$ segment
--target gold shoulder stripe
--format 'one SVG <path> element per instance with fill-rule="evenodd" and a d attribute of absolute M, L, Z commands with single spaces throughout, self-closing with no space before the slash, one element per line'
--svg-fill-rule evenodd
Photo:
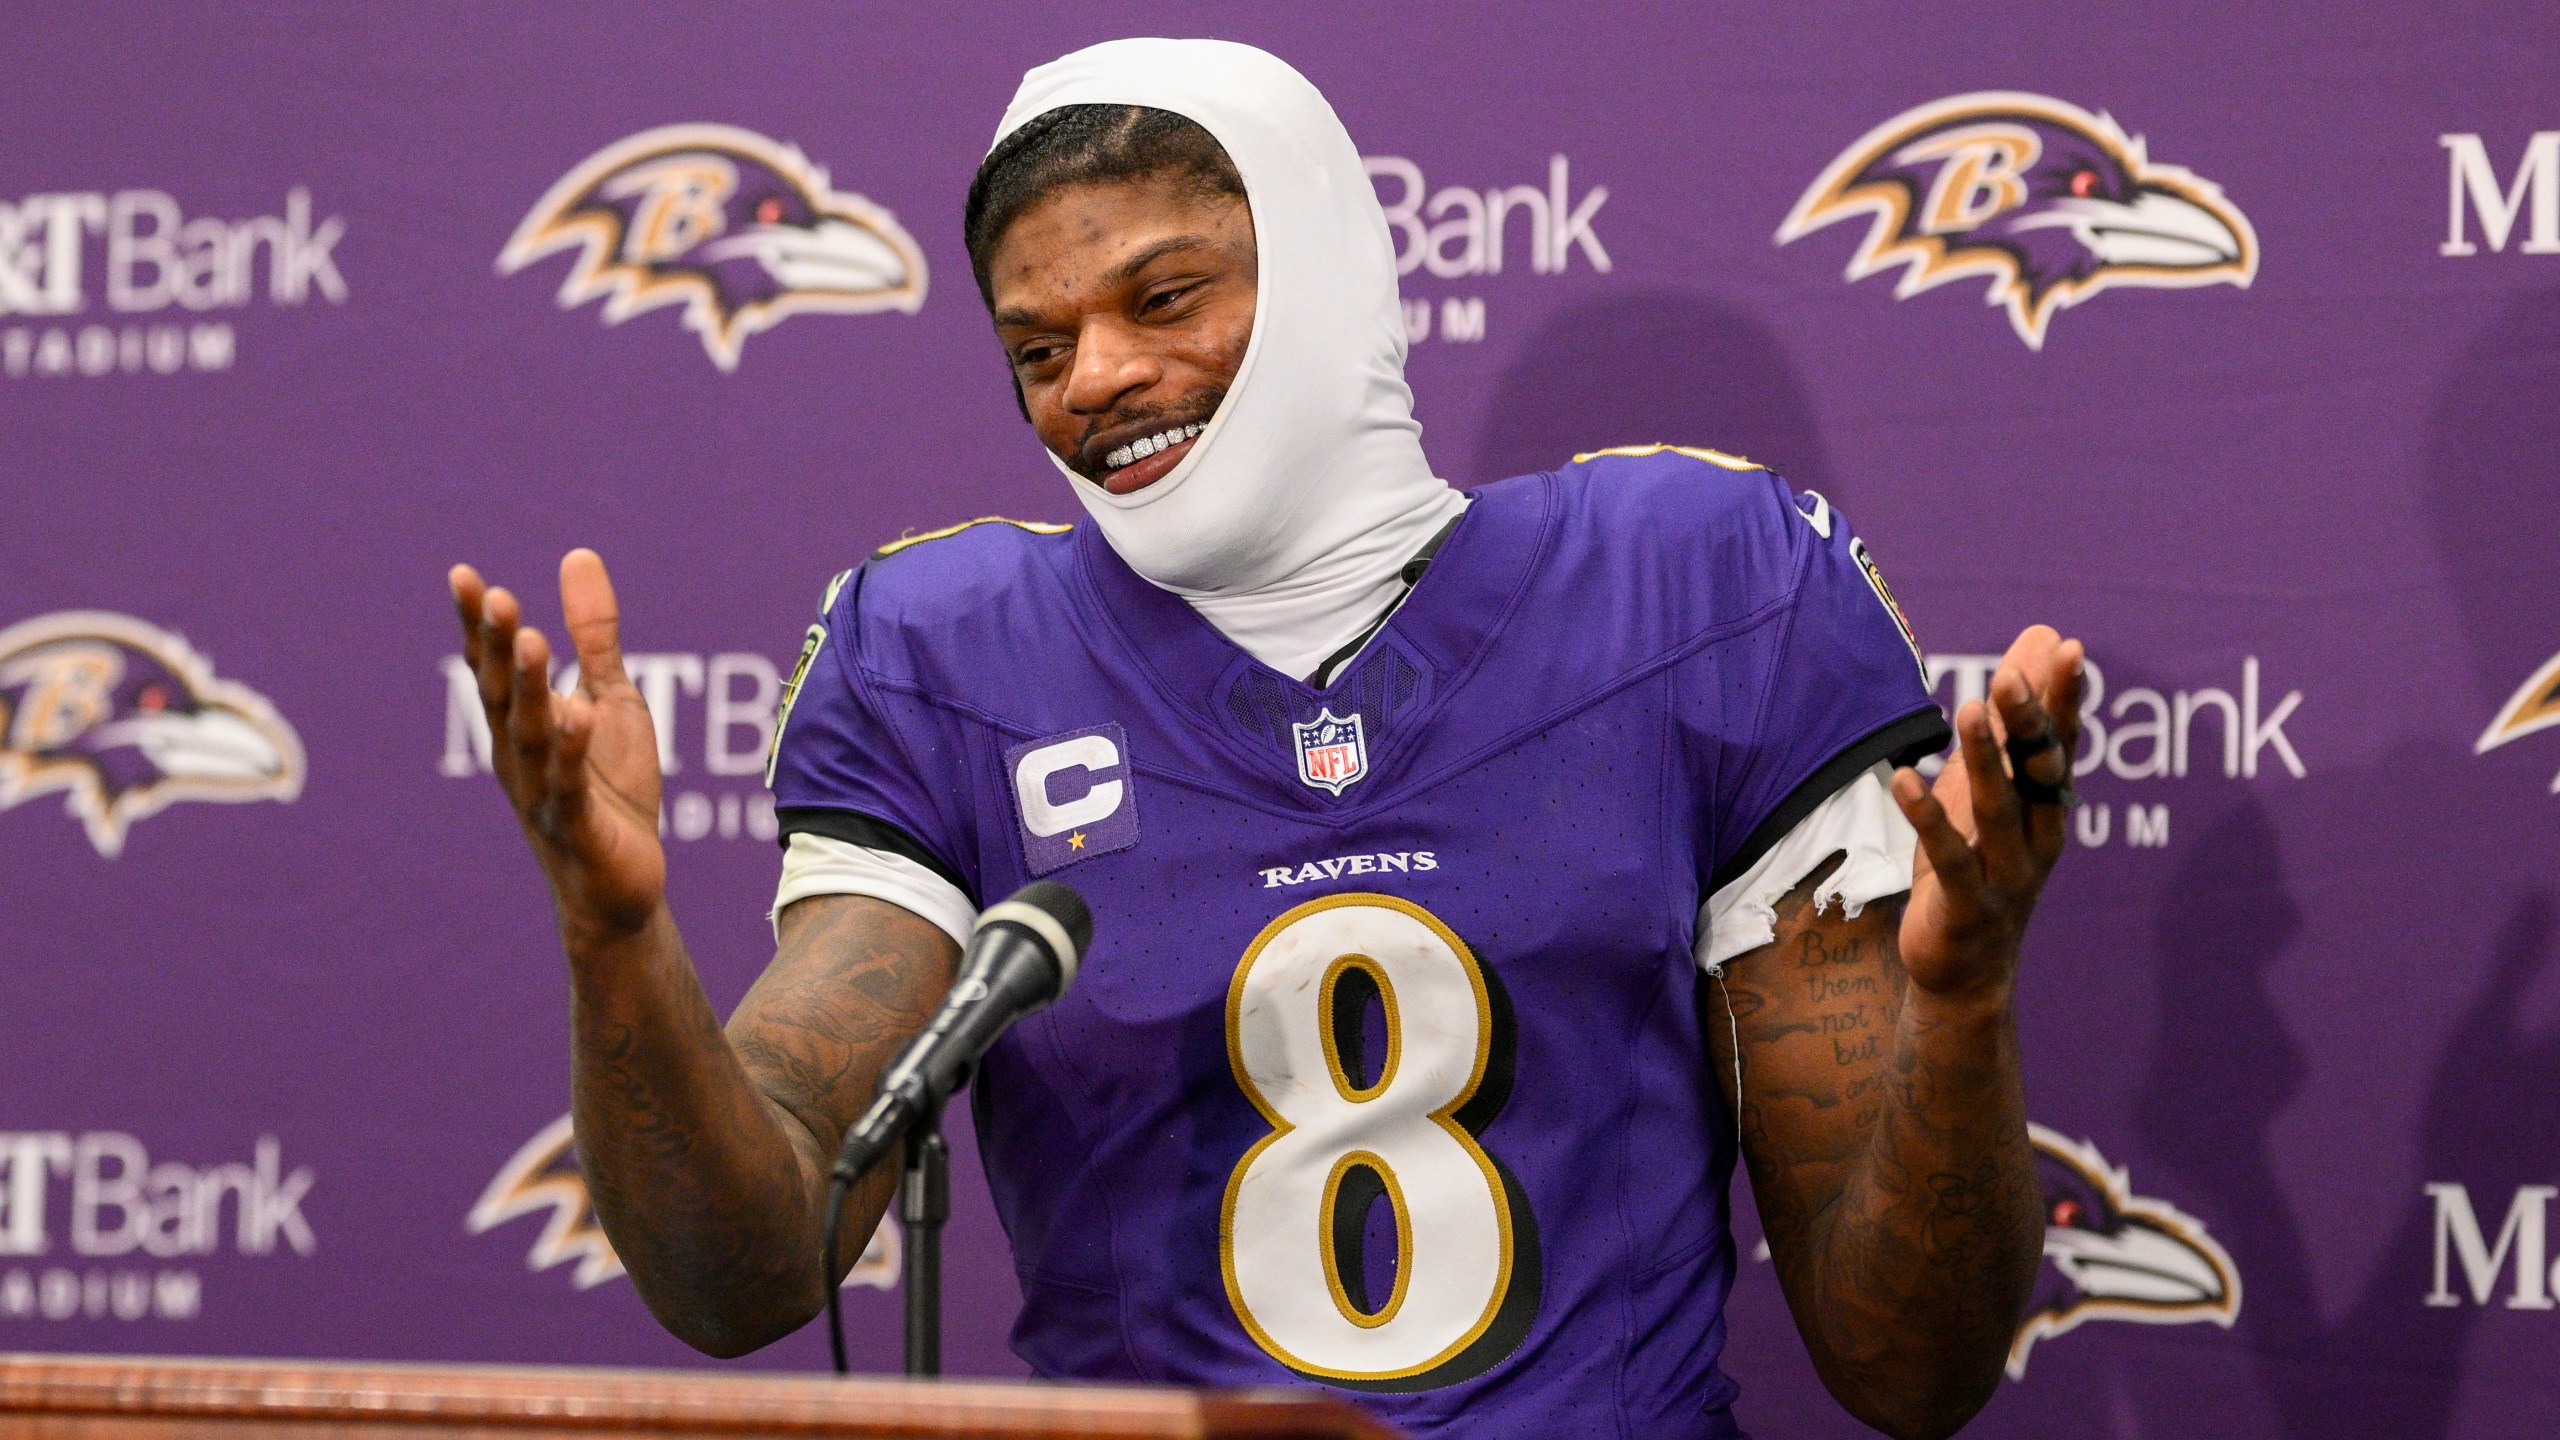
<path fill-rule="evenodd" d="M 1615 447 L 1574 455 L 1573 463 L 1586 463 L 1604 456 L 1644 457 L 1669 451 L 1732 471 L 1745 471 L 1764 468 L 1747 458 L 1713 449 L 1667 444 L 1653 444 Z"/>
<path fill-rule="evenodd" d="M 952 536 L 979 525 L 992 523 L 1010 525 L 1033 534 L 1050 535 L 1066 533 L 1072 529 L 1071 525 L 1017 520 L 999 516 L 983 516 L 921 534 L 904 536 L 879 548 L 871 558 L 882 559 L 921 543 Z"/>

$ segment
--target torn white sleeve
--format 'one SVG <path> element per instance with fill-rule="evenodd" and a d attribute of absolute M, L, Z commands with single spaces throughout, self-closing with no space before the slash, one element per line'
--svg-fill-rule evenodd
<path fill-rule="evenodd" d="M 908 857 L 809 833 L 795 833 L 788 839 L 777 897 L 770 915 L 777 928 L 780 911 L 795 901 L 812 896 L 836 894 L 866 896 L 898 905 L 941 928 L 966 950 L 978 913 L 965 894 L 949 880 Z"/>
<path fill-rule="evenodd" d="M 1712 975 L 1734 956 L 1774 941 L 1775 904 L 1833 853 L 1846 853 L 1842 865 L 1824 881 L 1814 898 L 1818 912 L 1837 900 L 1847 916 L 1855 917 L 1866 904 L 1910 889 L 1917 835 L 1889 792 L 1891 766 L 1880 761 L 1821 803 L 1741 876 L 1716 891 L 1700 912 L 1695 958 Z"/>

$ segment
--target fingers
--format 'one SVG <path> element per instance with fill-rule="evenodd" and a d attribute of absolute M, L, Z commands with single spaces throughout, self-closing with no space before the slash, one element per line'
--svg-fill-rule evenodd
<path fill-rule="evenodd" d="M 463 652 L 466 665 L 477 671 L 481 623 L 481 607 L 487 586 L 474 568 L 466 564 L 456 564 L 448 573 L 449 586 L 457 607 L 463 632 Z"/>
<path fill-rule="evenodd" d="M 580 662 L 581 690 L 591 696 L 606 687 L 627 683 L 618 641 L 619 613 L 615 592 L 603 561 L 594 550 L 581 547 L 566 554 L 561 563 L 559 576 L 566 630 Z"/>
<path fill-rule="evenodd" d="M 520 774 L 529 777 L 545 773 L 548 747 L 553 725 L 553 696 L 549 684 L 550 645 L 538 631 L 527 629 L 514 632 L 512 673 L 503 737 L 516 753 Z"/>
<path fill-rule="evenodd" d="M 1888 783 L 1889 793 L 1908 818 L 1913 814 L 1915 805 L 1930 794 L 1930 786 L 1910 767 L 1897 767 L 1891 773 Z M 1914 855 L 1914 888 L 1934 870 L 1934 864 L 1924 844 Z M 1938 823 L 1954 828 L 1941 806 L 1938 811 Z"/>
<path fill-rule="evenodd" d="M 2023 630 L 2004 655 L 1997 672 L 2015 672 L 2033 696 L 2039 699 L 2056 735 L 2068 750 L 2075 748 L 2079 730 L 2078 715 L 2085 650 L 2080 641 L 2064 639 L 2052 626 L 2037 624 Z M 2011 725 L 2014 706 L 1998 702 L 1995 706 L 1995 724 L 2006 734 L 2021 733 Z M 1995 672 L 1994 692 L 2001 686 Z"/>
<path fill-rule="evenodd" d="M 1959 708 L 1956 718 L 1957 743 L 1964 757 L 1974 829 L 1974 844 L 1985 874 L 2004 880 L 2020 878 L 2026 865 L 2019 797 L 2009 778 L 2000 740 L 1993 732 L 1991 705 L 1971 700 Z M 2004 679 L 2016 683 L 2014 675 L 2004 671 L 1995 675 L 1992 690 L 1996 701 Z"/>
<path fill-rule="evenodd" d="M 2014 668 L 2028 675 L 2040 677 L 2046 673 L 2046 665 L 2053 651 L 2065 642 L 2056 630 L 2049 625 L 2035 624 L 2023 630 L 2003 655 L 2000 668 Z"/>
<path fill-rule="evenodd" d="M 1903 768 L 1895 770 L 1890 785 L 1893 796 L 1919 836 L 1920 856 L 1953 902 L 1968 904 L 1979 891 L 1981 873 L 1972 847 L 1950 819 L 1945 809 L 1914 770 Z"/>
<path fill-rule="evenodd" d="M 2047 712 L 2052 718 L 2066 754 L 2076 755 L 2081 726 L 2080 711 L 2086 685 L 2085 648 L 2079 640 L 2062 641 L 2051 654 L 2037 687 Z"/>
<path fill-rule="evenodd" d="M 2061 785 L 2067 777 L 2070 759 L 2060 743 L 2061 735 L 2056 723 L 2021 671 L 2004 667 L 1995 674 L 1989 691 L 2007 741 L 2006 753 L 2024 757 L 2027 778 L 2048 785 Z"/>
<path fill-rule="evenodd" d="M 2064 795 L 2071 777 L 2074 732 L 2057 721 L 2021 671 L 2003 670 L 1995 675 L 1991 691 L 2007 736 L 2003 749 L 2014 779 L 2006 788 L 2018 803 L 2019 822 L 2033 865 L 2039 870 L 2050 866 L 2062 847 L 2068 800 Z"/>
<path fill-rule="evenodd" d="M 1950 750 L 1934 782 L 1928 788 L 1957 830 L 1968 837 L 1977 831 L 1970 800 L 1971 779 L 1961 746 Z"/>
<path fill-rule="evenodd" d="M 483 706 L 493 733 L 503 726 L 510 692 L 515 638 L 522 614 L 513 595 L 502 587 L 488 587 L 479 604 L 479 634 L 473 664 Z"/>
<path fill-rule="evenodd" d="M 541 632 L 522 626 L 519 603 L 507 589 L 489 586 L 471 566 L 457 564 L 447 575 L 464 626 L 465 656 L 475 675 L 491 733 L 491 761 L 525 822 L 539 834 L 557 834 L 576 817 L 586 798 L 584 765 L 594 728 L 594 708 L 586 695 L 560 696 L 551 689 L 552 648 Z M 581 552 L 588 562 L 575 577 L 564 572 L 564 596 L 571 596 L 572 615 L 587 618 L 591 634 L 600 634 L 612 677 L 622 680 L 618 650 L 614 648 L 611 591 L 592 552 Z"/>
<path fill-rule="evenodd" d="M 585 760 L 594 729 L 594 704 L 584 693 L 555 697 L 551 705 L 554 715 L 545 770 L 545 786 L 550 808 L 549 819 L 554 826 L 564 827 L 573 822 L 586 800 Z"/>

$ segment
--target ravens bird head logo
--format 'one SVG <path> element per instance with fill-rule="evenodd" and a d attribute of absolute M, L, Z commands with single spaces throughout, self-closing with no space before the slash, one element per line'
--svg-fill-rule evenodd
<path fill-rule="evenodd" d="M 528 1256 L 527 1267 L 537 1271 L 574 1261 L 573 1282 L 580 1289 L 590 1288 L 627 1273 L 594 1215 L 585 1182 L 573 1155 L 573 1117 L 564 1114 L 529 1139 L 494 1177 L 465 1220 L 468 1232 L 477 1235 L 524 1215 L 549 1212 Z"/>
<path fill-rule="evenodd" d="M 683 319 L 721 370 L 734 370 L 746 338 L 797 313 L 917 312 L 926 294 L 926 266 L 921 250 L 889 212 L 857 194 L 832 189 L 827 172 L 792 147 L 735 126 L 690 124 L 654 128 L 608 146 L 569 171 L 527 214 L 497 260 L 498 272 L 510 275 L 550 254 L 573 247 L 581 252 L 558 294 L 563 309 L 603 297 L 602 319 L 609 325 L 666 305 L 684 305 Z"/>
<path fill-rule="evenodd" d="M 2475 743 L 2475 754 L 2483 754 L 2560 722 L 2560 655 L 2556 655 L 2542 665 L 2508 700 Z M 2551 793 L 2560 794 L 2560 775 L 2555 775 L 2550 787 Z"/>
<path fill-rule="evenodd" d="M 2127 1171 L 2109 1165 L 2096 1147 L 2029 1124 L 2047 1222 L 2042 1266 L 2027 1317 L 2016 1334 L 2006 1367 L 2012 1379 L 2023 1378 L 2030 1349 L 2040 1339 L 2062 1334 L 2091 1319 L 2157 1324 L 2209 1322 L 2228 1328 L 2235 1322 L 2242 1302 L 2239 1275 L 2226 1252 L 2206 1233 L 2202 1224 L 2162 1201 L 2130 1192 Z"/>
<path fill-rule="evenodd" d="M 480 1235 L 523 1216 L 541 1214 L 546 1218 L 528 1253 L 525 1268 L 537 1272 L 573 1262 L 572 1284 L 583 1291 L 627 1274 L 596 1215 L 587 1185 L 575 1159 L 574 1116 L 563 1115 L 537 1132 L 500 1168 L 465 1219 L 467 1233 Z M 901 1239 L 894 1220 L 884 1218 L 844 1281 L 844 1286 L 895 1289 L 901 1270 Z"/>
<path fill-rule="evenodd" d="M 1864 214 L 1870 227 L 1845 272 L 1852 282 L 1898 265 L 1905 268 L 1894 293 L 1898 300 L 1968 276 L 1988 277 L 1987 303 L 2006 308 L 2015 331 L 2031 349 L 2040 349 L 2053 315 L 2114 286 L 2189 287 L 2218 283 L 2247 287 L 2256 272 L 2259 245 L 2248 221 L 2215 184 L 2181 167 L 2150 162 L 2143 139 L 2127 136 L 2113 119 L 2042 95 L 1986 91 L 1952 97 L 1910 110 L 1872 130 L 1842 153 L 1804 193 L 1775 237 L 1780 245 Z"/>
<path fill-rule="evenodd" d="M 46 615 L 0 630 L 0 811 L 58 790 L 101 856 L 119 855 L 131 824 L 181 800 L 236 802 L 295 799 L 304 780 L 304 753 L 295 733 L 261 694 L 215 676 L 210 665 L 178 636 L 118 613 L 79 611 Z"/>

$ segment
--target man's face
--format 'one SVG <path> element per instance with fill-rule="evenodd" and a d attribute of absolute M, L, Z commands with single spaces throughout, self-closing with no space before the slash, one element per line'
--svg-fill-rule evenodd
<path fill-rule="evenodd" d="M 1251 214 L 1242 197 L 1207 193 L 1178 179 L 1144 179 L 1063 187 L 1019 215 L 1001 235 L 987 265 L 996 327 L 1036 434 L 1075 473 L 1117 495 L 1139 491 L 1172 471 L 1222 401 L 1244 357 L 1254 321 L 1258 270 Z"/>

